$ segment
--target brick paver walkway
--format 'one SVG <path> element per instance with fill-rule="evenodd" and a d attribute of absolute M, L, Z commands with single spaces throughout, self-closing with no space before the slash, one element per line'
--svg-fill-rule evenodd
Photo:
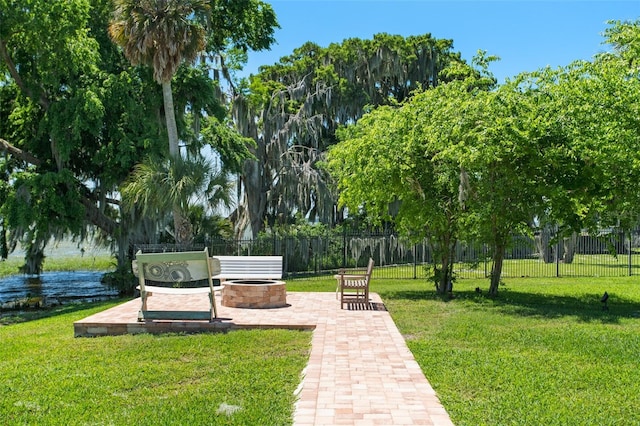
<path fill-rule="evenodd" d="M 288 307 L 273 309 L 250 309 L 230 308 L 218 305 L 219 321 L 212 323 L 197 321 L 177 321 L 142 323 L 136 321 L 140 300 L 136 299 L 74 323 L 75 336 L 93 336 L 129 333 L 175 331 L 190 331 L 266 327 L 313 329 L 312 345 L 309 362 L 298 390 L 298 401 L 295 408 L 294 426 L 335 425 L 452 425 L 451 420 L 418 365 L 378 295 L 372 294 L 370 307 L 356 306 L 351 309 L 341 309 L 333 293 L 314 293 L 288 292 L 287 297 Z M 207 309 L 206 296 L 176 296 L 154 295 L 149 302 L 149 309 Z"/>

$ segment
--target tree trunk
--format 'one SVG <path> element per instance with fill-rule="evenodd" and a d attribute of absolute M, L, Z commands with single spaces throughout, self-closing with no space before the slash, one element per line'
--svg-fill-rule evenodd
<path fill-rule="evenodd" d="M 550 231 L 548 228 L 543 228 L 545 229 L 540 230 L 538 235 L 535 236 L 535 241 L 539 259 L 546 263 L 553 263 L 554 259 L 553 252 L 549 243 L 551 238 Z"/>
<path fill-rule="evenodd" d="M 162 89 L 167 130 L 169 142 L 169 152 L 171 160 L 179 158 L 180 154 L 179 144 L 172 92 L 171 81 L 162 81 Z M 176 244 L 190 244 L 193 239 L 191 227 L 185 214 L 179 205 L 173 205 L 174 227 L 174 236 Z"/>
<path fill-rule="evenodd" d="M 46 245 L 46 241 L 42 241 L 39 237 L 32 237 L 32 239 L 27 242 L 25 249 L 25 264 L 19 268 L 21 272 L 28 275 L 40 275 L 45 256 L 44 255 L 44 249 Z"/>
<path fill-rule="evenodd" d="M 576 250 L 577 241 L 578 237 L 576 232 L 573 232 L 571 236 L 563 239 L 563 244 L 564 246 L 562 262 L 566 264 L 570 264 L 573 262 Z"/>
<path fill-rule="evenodd" d="M 0 234 L 0 260 L 5 260 L 8 258 L 9 252 L 7 240 L 7 236 L 4 217 L 0 220 L 0 227 L 1 225 Z"/>
<path fill-rule="evenodd" d="M 439 283 L 437 289 L 439 293 L 443 294 L 447 292 L 451 281 L 449 274 L 450 267 L 449 262 L 449 255 L 447 252 L 448 250 L 444 249 L 442 255 L 442 268 L 440 272 Z"/>
<path fill-rule="evenodd" d="M 175 233 L 174 237 L 177 245 L 189 245 L 193 243 L 193 229 L 188 217 L 181 211 L 179 207 L 174 206 L 173 215 L 174 213 L 174 219 Z"/>
<path fill-rule="evenodd" d="M 431 247 L 434 252 L 434 274 L 436 278 L 436 289 L 439 294 L 450 293 L 453 291 L 453 265 L 455 257 L 454 252 L 457 240 L 450 234 L 443 237 L 438 248 Z M 441 269 L 438 269 L 435 259 L 439 257 Z"/>
<path fill-rule="evenodd" d="M 491 274 L 491 279 L 489 291 L 489 295 L 493 296 L 497 295 L 500 281 L 501 281 L 501 275 L 503 264 L 505 248 L 505 243 L 497 243 L 495 249 L 493 257 L 493 262 Z"/>
<path fill-rule="evenodd" d="M 244 166 L 242 182 L 243 182 L 244 200 L 242 204 L 244 208 L 240 211 L 241 215 L 238 221 L 238 228 L 236 231 L 239 237 L 246 230 L 247 226 L 251 228 L 251 234 L 253 238 L 257 237 L 263 226 L 263 221 L 265 216 L 267 201 L 267 194 L 264 188 L 265 184 L 263 174 L 263 166 L 257 161 L 251 160 L 247 160 Z"/>
<path fill-rule="evenodd" d="M 173 101 L 171 81 L 162 82 L 162 88 L 164 107 L 165 118 L 169 142 L 169 153 L 172 158 L 177 158 L 180 154 L 179 149 L 177 127 L 175 116 L 175 111 Z"/>

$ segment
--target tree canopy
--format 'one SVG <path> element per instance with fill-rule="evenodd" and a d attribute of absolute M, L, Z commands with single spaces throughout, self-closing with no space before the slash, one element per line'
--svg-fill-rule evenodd
<path fill-rule="evenodd" d="M 10 247 L 19 242 L 27 249 L 27 258 L 38 259 L 26 271 L 37 274 L 42 260 L 42 251 L 51 238 L 81 237 L 95 230 L 117 249 L 119 263 L 127 265 L 127 251 L 132 241 L 153 241 L 165 222 L 151 223 L 138 212 L 123 212 L 119 197 L 120 186 L 143 158 L 152 158 L 160 164 L 167 155 L 167 136 L 162 93 L 154 82 L 151 68 L 131 65 L 110 38 L 107 29 L 113 13 L 112 2 L 104 0 L 73 0 L 62 2 L 35 0 L 14 1 L 1 0 L 0 7 L 0 142 L 6 155 L 0 161 L 2 180 L 0 188 L 2 226 L 9 231 Z M 178 67 L 172 82 L 175 90 L 176 125 L 178 137 L 191 153 L 207 145 L 227 159 L 232 170 L 237 170 L 243 156 L 250 155 L 245 140 L 233 131 L 226 119 L 226 103 L 221 97 L 221 82 L 215 78 L 221 72 L 212 61 L 202 61 L 192 66 L 184 64 Z M 233 56 L 235 50 L 266 48 L 273 40 L 273 31 L 277 24 L 271 6 L 257 0 L 239 1 L 212 0 L 204 5 L 218 14 L 210 20 L 223 26 L 218 34 L 211 26 L 205 34 L 204 59 L 216 56 Z"/>
<path fill-rule="evenodd" d="M 592 62 L 579 61 L 557 70 L 546 69 L 520 75 L 493 90 L 480 90 L 476 77 L 444 84 L 406 99 L 401 105 L 376 108 L 340 132 L 341 142 L 330 150 L 328 164 L 340 192 L 340 202 L 354 211 L 362 209 L 375 220 L 392 219 L 406 235 L 430 238 L 436 257 L 435 275 L 438 291 L 447 289 L 449 255 L 456 240 L 477 241 L 488 245 L 493 262 L 489 293 L 498 292 L 505 252 L 514 234 L 532 232 L 548 223 L 558 227 L 560 234 L 624 224 L 636 224 L 639 216 L 640 176 L 640 80 L 632 51 L 626 43 L 635 42 L 640 32 L 637 23 L 632 31 L 627 24 L 614 23 L 608 33 L 617 49 L 614 53 L 601 55 Z M 399 208 L 392 210 L 388 207 L 398 204 Z"/>
<path fill-rule="evenodd" d="M 326 223 L 333 224 L 340 220 L 340 213 L 336 208 L 336 199 L 325 174 L 315 166 L 328 147 L 336 142 L 335 132 L 339 126 L 358 121 L 368 106 L 387 105 L 402 101 L 418 88 L 428 89 L 472 71 L 452 49 L 453 41 L 435 39 L 429 34 L 404 38 L 387 34 L 377 34 L 372 40 L 350 39 L 324 48 L 308 42 L 272 66 L 262 66 L 258 75 L 251 76 L 249 86 L 233 101 L 233 117 L 240 132 L 257 143 L 253 153 L 257 160 L 245 162 L 241 183 L 244 197 L 237 214 L 237 226 L 240 232 L 250 229 L 254 236 L 261 230 L 264 224 L 290 220 L 296 214 Z"/>

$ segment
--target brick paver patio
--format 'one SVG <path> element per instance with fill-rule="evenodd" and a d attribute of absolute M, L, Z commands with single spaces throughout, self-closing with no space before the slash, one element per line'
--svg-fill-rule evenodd
<path fill-rule="evenodd" d="M 94 336 L 148 332 L 154 333 L 182 331 L 189 332 L 228 330 L 244 328 L 285 328 L 313 330 L 310 358 L 298 390 L 298 401 L 295 408 L 294 426 L 331 425 L 452 425 L 451 420 L 418 365 L 378 295 L 372 293 L 370 306 L 352 306 L 348 309 L 341 309 L 333 293 L 288 292 L 286 307 L 270 309 L 247 309 L 222 307 L 217 296 L 219 320 L 212 323 L 204 321 L 160 321 L 141 323 L 136 320 L 141 300 L 135 299 L 74 323 L 75 336 Z M 181 296 L 154 295 L 149 302 L 149 309 L 161 309 L 208 310 L 208 300 L 201 295 Z"/>

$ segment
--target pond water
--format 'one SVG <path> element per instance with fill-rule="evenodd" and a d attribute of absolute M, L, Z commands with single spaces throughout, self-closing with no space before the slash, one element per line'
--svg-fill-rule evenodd
<path fill-rule="evenodd" d="M 34 276 L 18 275 L 0 278 L 0 308 L 13 308 L 21 306 L 50 306 L 78 302 L 85 302 L 110 299 L 117 296 L 118 292 L 101 283 L 100 280 L 104 272 L 86 271 L 74 271 L 72 272 L 45 272 L 38 277 Z"/>

